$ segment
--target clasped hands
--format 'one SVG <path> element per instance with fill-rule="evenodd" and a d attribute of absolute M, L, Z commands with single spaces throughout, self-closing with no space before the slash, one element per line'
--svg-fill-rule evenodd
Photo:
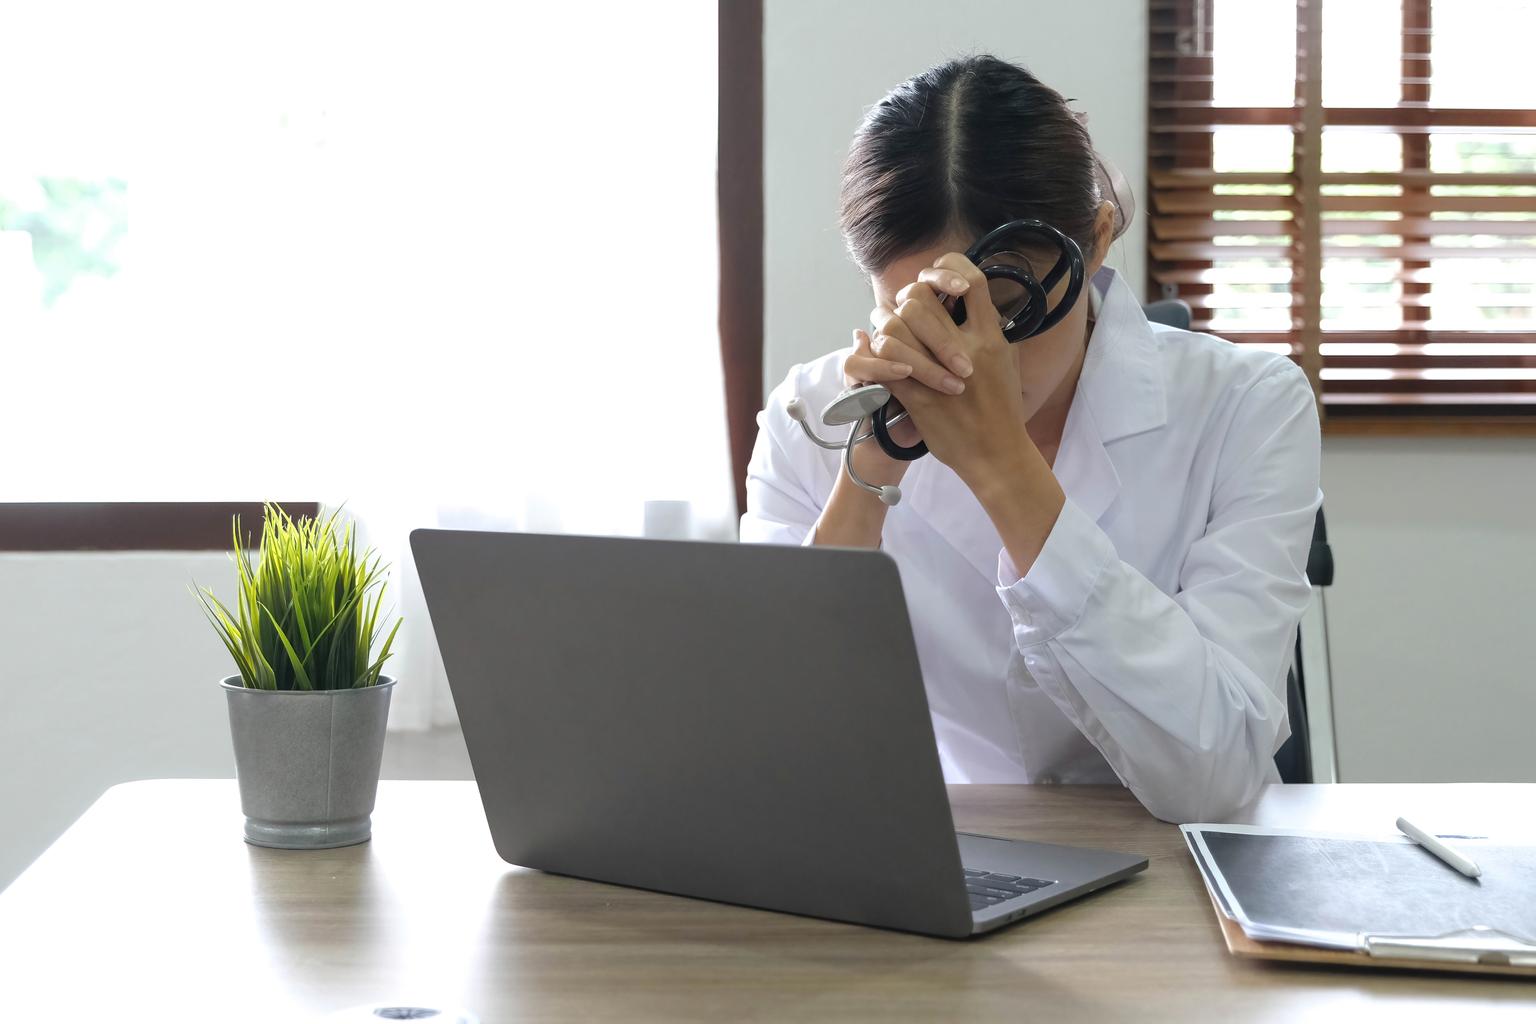
<path fill-rule="evenodd" d="M 932 455 L 953 469 L 974 491 L 980 481 L 1002 471 L 1031 447 L 1016 356 L 1004 335 L 983 273 L 961 253 L 947 253 L 896 294 L 894 308 L 881 305 L 870 315 L 876 334 L 855 330 L 855 348 L 843 364 L 847 384 L 879 383 L 885 386 L 907 411 L 916 430 L 891 429 L 894 440 L 908 447 L 921 437 Z M 966 299 L 967 315 L 963 326 L 955 323 L 941 295 Z M 898 464 L 879 453 L 885 465 L 865 467 L 889 483 L 893 472 L 899 478 Z M 880 452 L 873 443 L 858 446 Z"/>

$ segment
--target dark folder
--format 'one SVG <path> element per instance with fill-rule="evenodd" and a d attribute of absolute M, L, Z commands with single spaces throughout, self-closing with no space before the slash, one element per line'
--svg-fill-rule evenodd
<path fill-rule="evenodd" d="M 1230 950 L 1241 955 L 1455 969 L 1495 969 L 1502 973 L 1536 974 L 1536 847 L 1463 839 L 1453 841 L 1483 869 L 1480 879 L 1463 876 L 1406 837 L 1354 837 L 1249 826 L 1200 824 L 1183 826 L 1183 832 L 1220 913 Z"/>

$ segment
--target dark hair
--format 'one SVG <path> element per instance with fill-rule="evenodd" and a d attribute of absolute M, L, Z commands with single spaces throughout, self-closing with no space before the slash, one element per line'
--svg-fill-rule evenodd
<path fill-rule="evenodd" d="M 988 55 L 977 55 L 943 63 L 897 86 L 867 113 L 854 138 L 844 167 L 841 194 L 841 225 L 850 255 L 866 274 L 879 271 L 906 254 L 934 244 L 953 231 L 973 237 L 1014 218 L 1036 218 L 1059 229 L 1091 255 L 1095 217 L 1101 197 L 1096 161 L 1088 133 L 1062 96 L 1022 68 Z"/>

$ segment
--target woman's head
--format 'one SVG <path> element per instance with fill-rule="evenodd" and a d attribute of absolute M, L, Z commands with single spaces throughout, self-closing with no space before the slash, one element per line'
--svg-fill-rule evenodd
<path fill-rule="evenodd" d="M 869 111 L 854 138 L 843 174 L 841 222 L 849 253 L 870 279 L 877 305 L 895 308 L 899 291 L 944 253 L 966 251 L 979 236 L 1012 219 L 1037 219 L 1057 229 L 1080 246 L 1089 276 L 1098 269 L 1114 232 L 1115 210 L 1101 188 L 1098 162 L 1085 129 L 1064 98 L 1023 69 L 987 55 L 948 61 L 898 86 Z M 1015 348 L 1027 415 L 1045 411 L 1063 418 L 1083 355 L 1087 301 L 1079 300 L 1058 324 Z M 1027 262 L 1038 280 L 1055 264 L 1057 252 L 1025 250 L 1002 260 Z M 1050 295 L 1050 307 L 1065 299 L 1064 279 Z"/>
<path fill-rule="evenodd" d="M 963 249 L 978 236 L 1009 220 L 1038 218 L 1075 240 L 1090 261 L 1101 241 L 1095 235 L 1102 199 L 1096 161 L 1088 134 L 1063 97 L 1022 68 L 988 55 L 957 59 L 935 67 L 896 87 L 868 112 L 856 134 L 843 170 L 840 220 L 849 252 L 865 274 L 878 275 L 902 258 L 951 240 L 964 239 Z"/>

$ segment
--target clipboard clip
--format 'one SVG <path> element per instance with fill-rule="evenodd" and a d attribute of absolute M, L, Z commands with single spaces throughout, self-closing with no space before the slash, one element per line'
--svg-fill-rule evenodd
<path fill-rule="evenodd" d="M 1508 966 L 1536 966 L 1536 944 L 1485 926 L 1480 925 L 1431 937 L 1386 936 L 1362 935 L 1361 948 L 1370 955 L 1377 957 Z"/>

